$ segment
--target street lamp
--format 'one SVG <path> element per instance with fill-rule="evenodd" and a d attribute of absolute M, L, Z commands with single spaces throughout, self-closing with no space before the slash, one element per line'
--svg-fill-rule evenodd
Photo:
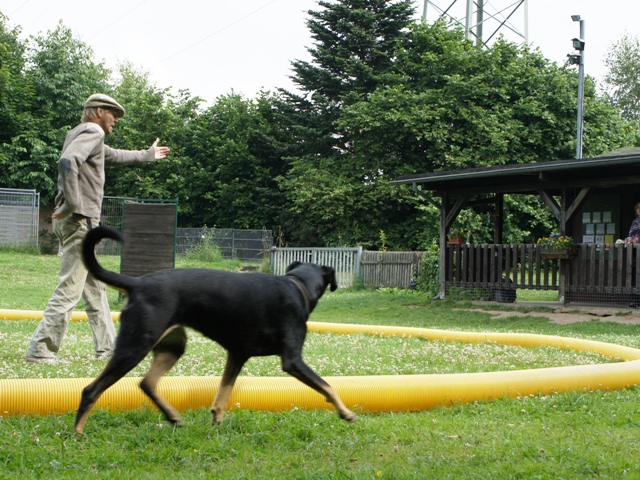
<path fill-rule="evenodd" d="M 572 21 L 579 22 L 580 28 L 580 34 L 579 38 L 573 38 L 572 43 L 573 47 L 578 53 L 568 55 L 570 64 L 578 65 L 579 69 L 577 118 L 577 136 L 576 159 L 582 159 L 583 131 L 583 116 L 584 94 L 584 70 L 585 28 L 585 21 L 578 15 L 571 15 Z"/>

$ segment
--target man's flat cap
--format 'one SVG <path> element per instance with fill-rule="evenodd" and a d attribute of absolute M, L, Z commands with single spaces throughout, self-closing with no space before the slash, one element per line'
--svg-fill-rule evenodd
<path fill-rule="evenodd" d="M 90 96 L 85 103 L 84 108 L 97 107 L 107 108 L 112 109 L 117 117 L 121 117 L 125 115 L 125 110 L 116 100 L 111 97 L 107 95 L 98 93 Z"/>

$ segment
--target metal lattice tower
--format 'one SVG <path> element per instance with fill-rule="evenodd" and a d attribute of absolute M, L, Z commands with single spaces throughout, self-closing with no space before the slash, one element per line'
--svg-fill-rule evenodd
<path fill-rule="evenodd" d="M 478 45 L 488 45 L 500 35 L 509 40 L 518 44 L 528 43 L 528 0 L 424 0 L 422 18 L 426 21 L 433 21 L 444 18 L 464 27 L 466 38 L 472 40 Z"/>

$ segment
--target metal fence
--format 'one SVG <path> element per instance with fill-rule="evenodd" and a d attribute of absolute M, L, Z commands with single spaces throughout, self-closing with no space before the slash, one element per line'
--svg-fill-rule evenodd
<path fill-rule="evenodd" d="M 176 239 L 176 255 L 183 255 L 196 248 L 207 244 L 212 245 L 219 249 L 224 258 L 236 258 L 248 261 L 260 261 L 269 251 L 273 245 L 273 234 L 271 230 L 229 229 L 207 228 L 178 228 Z M 105 196 L 103 200 L 101 219 L 101 223 L 123 232 L 124 207 L 127 201 L 148 202 L 145 200 Z M 120 255 L 120 245 L 116 242 L 105 240 L 98 247 L 98 253 L 110 255 Z"/>
<path fill-rule="evenodd" d="M 101 211 L 101 216 L 100 220 L 102 224 L 116 229 L 123 233 L 124 207 L 126 198 L 120 197 L 104 196 Z M 106 238 L 97 245 L 96 252 L 102 255 L 112 255 L 121 256 L 121 244 L 115 241 Z"/>
<path fill-rule="evenodd" d="M 0 245 L 29 245 L 38 246 L 39 219 L 39 214 L 40 194 L 34 190 L 25 190 L 4 188 L 0 188 Z"/>
<path fill-rule="evenodd" d="M 217 247 L 224 258 L 236 258 L 248 261 L 261 261 L 268 253 L 273 245 L 273 234 L 271 230 L 230 229 L 206 228 L 178 228 L 176 250 L 177 254 L 185 254 L 198 247 L 205 245 L 209 245 Z"/>

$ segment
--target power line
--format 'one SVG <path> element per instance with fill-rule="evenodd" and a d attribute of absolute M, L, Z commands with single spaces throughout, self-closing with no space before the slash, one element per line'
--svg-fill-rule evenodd
<path fill-rule="evenodd" d="M 127 16 L 143 4 L 148 0 L 144 0 L 138 4 L 110 23 L 105 26 L 101 29 L 93 34 L 92 36 L 87 39 L 87 41 L 90 40 L 109 28 L 113 25 L 121 20 Z"/>
<path fill-rule="evenodd" d="M 63 0 L 59 0 L 53 4 L 43 11 L 29 22 L 25 25 L 28 26 L 30 25 L 44 15 L 62 1 Z M 26 4 L 30 0 L 27 0 Z M 23 6 L 19 7 L 20 8 Z"/>
<path fill-rule="evenodd" d="M 255 10 L 235 21 L 218 30 L 171 55 L 158 62 L 150 67 L 152 68 L 157 66 L 181 54 L 197 45 L 222 32 L 239 23 L 262 10 L 266 8 L 278 0 L 272 0 L 272 1 Z"/>
<path fill-rule="evenodd" d="M 22 8 L 28 3 L 31 1 L 29 0 L 27 0 L 23 3 L 17 8 L 12 12 L 9 15 L 10 17 L 17 12 Z"/>

